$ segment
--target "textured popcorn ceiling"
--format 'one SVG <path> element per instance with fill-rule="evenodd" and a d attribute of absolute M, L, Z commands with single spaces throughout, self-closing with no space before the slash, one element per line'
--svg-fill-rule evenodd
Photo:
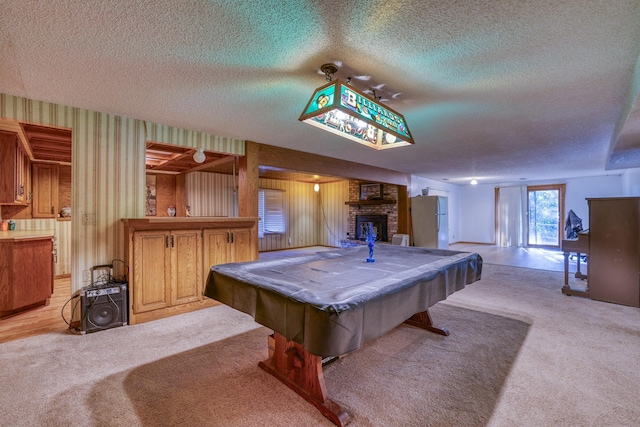
<path fill-rule="evenodd" d="M 640 167 L 640 114 L 634 105 L 640 86 L 640 71 L 636 71 L 640 50 L 640 2 L 636 0 L 597 1 L 581 0 L 518 0 L 274 1 L 0 0 L 0 92 L 115 114 L 370 164 L 454 183 L 467 183 L 472 176 L 484 182 L 549 179 L 622 173 L 623 168 Z M 393 108 L 404 114 L 416 142 L 414 146 L 378 152 L 297 121 L 314 88 L 326 83 L 318 68 L 328 61 L 341 65 L 335 78 L 353 77 L 353 85 L 362 90 L 374 89 Z"/>

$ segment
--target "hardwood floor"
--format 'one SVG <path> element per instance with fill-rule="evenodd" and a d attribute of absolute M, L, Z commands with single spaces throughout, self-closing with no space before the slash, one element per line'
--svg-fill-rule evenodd
<path fill-rule="evenodd" d="M 0 343 L 6 342 L 44 333 L 71 333 L 62 316 L 62 309 L 70 298 L 70 277 L 55 278 L 54 292 L 48 306 L 38 308 L 7 318 L 0 320 Z M 476 252 L 482 256 L 485 263 L 490 264 L 510 265 L 528 268 L 558 271 L 563 271 L 563 259 L 562 252 L 558 249 L 524 248 L 507 248 L 484 244 L 475 244 L 458 243 L 450 245 L 450 249 L 459 251 Z M 330 249 L 322 246 L 260 253 L 260 259 L 270 259 Z M 64 310 L 64 317 L 68 322 L 71 318 L 71 311 L 80 298 L 76 298 L 68 303 Z M 570 263 L 570 271 L 575 272 L 575 260 Z M 582 269 L 586 273 L 586 264 Z M 559 289 L 563 285 L 559 283 Z"/>
<path fill-rule="evenodd" d="M 9 317 L 0 320 L 0 343 L 1 343 L 49 332 L 69 333 L 68 326 L 62 318 L 62 309 L 65 304 L 70 298 L 70 277 L 55 278 L 54 285 L 54 292 L 50 300 L 49 305 L 40 307 Z M 65 307 L 65 318 L 70 322 L 72 306 L 79 298 L 76 298 Z"/>
<path fill-rule="evenodd" d="M 459 251 L 479 253 L 482 256 L 484 263 L 490 264 L 507 265 L 528 268 L 555 271 L 564 271 L 564 261 L 563 252 L 558 248 L 520 247 L 504 247 L 488 244 L 466 243 L 457 243 L 450 245 L 449 249 Z M 576 266 L 576 261 L 570 261 L 570 271 L 575 272 Z M 586 264 L 581 267 L 586 273 Z"/>

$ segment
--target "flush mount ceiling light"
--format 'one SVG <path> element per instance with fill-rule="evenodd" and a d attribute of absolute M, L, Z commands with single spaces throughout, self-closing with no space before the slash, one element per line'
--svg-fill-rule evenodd
<path fill-rule="evenodd" d="M 193 160 L 197 163 L 202 163 L 206 160 L 206 156 L 204 153 L 204 149 L 200 148 L 193 154 Z"/>
<path fill-rule="evenodd" d="M 300 116 L 299 120 L 377 150 L 399 147 L 415 144 L 403 116 L 390 108 L 382 105 L 378 100 L 371 97 L 338 79 L 334 80 L 331 76 L 337 71 L 337 66 L 333 64 L 325 64 L 320 67 L 329 82 L 315 90 L 311 98 Z"/>
<path fill-rule="evenodd" d="M 475 178 L 471 180 L 470 183 L 472 185 L 477 185 L 478 183 L 478 182 Z"/>

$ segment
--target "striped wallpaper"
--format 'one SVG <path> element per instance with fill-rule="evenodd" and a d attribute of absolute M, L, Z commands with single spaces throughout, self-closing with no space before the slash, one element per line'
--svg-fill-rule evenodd
<path fill-rule="evenodd" d="M 0 93 L 0 118 L 49 126 L 72 129 L 72 215 L 70 239 L 60 239 L 61 245 L 70 240 L 70 268 L 72 292 L 82 288 L 82 271 L 123 257 L 124 251 L 121 218 L 144 218 L 145 178 L 145 143 L 150 140 L 177 145 L 192 146 L 225 154 L 244 155 L 244 141 L 229 139 L 118 116 L 7 95 Z M 83 218 L 91 218 L 95 215 L 95 223 L 83 222 Z M 58 250 L 61 255 L 62 246 Z"/>
<path fill-rule="evenodd" d="M 185 179 L 185 193 L 186 205 L 190 207 L 192 216 L 213 216 L 232 217 L 237 216 L 237 195 L 236 186 L 237 178 L 230 175 L 200 172 L 187 173 Z"/>
<path fill-rule="evenodd" d="M 349 200 L 349 181 L 345 180 L 340 182 L 321 184 L 318 199 L 318 209 L 317 232 L 319 245 L 339 247 L 341 240 L 345 239 L 349 228 L 349 206 L 344 203 Z"/>

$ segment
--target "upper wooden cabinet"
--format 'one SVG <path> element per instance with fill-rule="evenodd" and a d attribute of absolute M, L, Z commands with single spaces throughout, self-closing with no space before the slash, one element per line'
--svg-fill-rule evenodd
<path fill-rule="evenodd" d="M 18 139 L 17 134 L 12 132 L 0 131 L 0 204 L 20 204 L 25 205 L 29 203 L 30 190 L 29 185 L 30 179 L 29 169 L 30 165 L 30 161 Z"/>
<path fill-rule="evenodd" d="M 52 218 L 56 217 L 58 210 L 58 165 L 46 163 L 32 163 L 33 200 L 32 207 L 32 218 Z"/>

